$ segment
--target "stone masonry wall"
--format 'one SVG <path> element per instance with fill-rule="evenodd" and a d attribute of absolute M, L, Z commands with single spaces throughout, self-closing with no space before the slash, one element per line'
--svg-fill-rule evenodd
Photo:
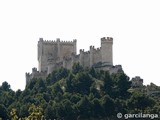
<path fill-rule="evenodd" d="M 39 68 L 38 68 L 40 72 L 43 71 L 47 71 L 48 63 L 48 59 L 51 59 L 56 62 L 57 60 L 62 61 L 63 59 L 63 57 L 71 57 L 72 52 L 73 53 L 76 54 L 76 40 L 68 42 L 64 41 L 60 41 L 60 39 L 58 39 L 55 41 L 42 40 L 44 39 L 42 38 L 41 37 L 38 43 L 38 54 Z"/>
<path fill-rule="evenodd" d="M 39 62 L 38 71 L 34 68 L 31 74 L 30 73 L 26 73 L 26 82 L 35 77 L 37 78 L 40 77 L 44 78 L 50 73 L 54 70 L 59 68 L 62 67 L 69 69 L 72 69 L 73 64 L 78 62 L 84 67 L 91 67 L 96 65 L 97 63 L 98 65 L 98 69 L 108 70 L 111 73 L 117 72 L 122 69 L 121 66 L 117 66 L 113 67 L 112 48 L 113 42 L 113 38 L 107 37 L 108 38 L 103 37 L 102 39 L 101 37 L 101 47 L 96 49 L 95 50 L 94 46 L 90 46 L 90 50 L 86 52 L 82 49 L 80 50 L 80 54 L 77 55 L 76 52 L 76 40 L 70 41 L 68 42 L 64 41 L 60 41 L 60 39 L 55 40 L 57 41 L 43 40 L 43 38 L 40 38 L 38 42 L 38 64 Z M 99 66 L 99 63 L 100 64 L 102 65 Z"/>

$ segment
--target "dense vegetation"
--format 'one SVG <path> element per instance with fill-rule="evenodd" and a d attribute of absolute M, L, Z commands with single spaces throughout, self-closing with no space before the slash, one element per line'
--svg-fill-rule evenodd
<path fill-rule="evenodd" d="M 131 85 L 129 78 L 126 74 L 122 72 L 110 75 L 108 72 L 102 71 L 97 71 L 93 68 L 84 68 L 78 64 L 75 64 L 72 70 L 68 70 L 64 68 L 54 71 L 50 74 L 48 76 L 45 80 L 41 79 L 35 79 L 31 80 L 29 84 L 27 84 L 24 91 L 18 90 L 16 92 L 10 89 L 10 85 L 5 81 L 0 87 L 0 118 L 4 119 L 11 119 L 11 118 L 15 120 L 19 118 L 23 118 L 30 119 L 35 116 L 40 116 L 47 119 L 56 119 L 73 120 L 80 119 L 78 120 L 100 119 L 115 119 L 118 112 L 125 113 L 137 113 L 141 112 L 146 113 L 152 113 L 157 114 L 160 110 L 160 103 L 157 98 L 152 98 L 148 96 L 143 93 L 136 91 L 130 91 Z"/>

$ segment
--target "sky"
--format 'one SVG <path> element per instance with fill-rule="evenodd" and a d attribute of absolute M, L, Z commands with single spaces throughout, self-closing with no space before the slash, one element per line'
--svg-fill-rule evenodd
<path fill-rule="evenodd" d="M 25 72 L 31 72 L 33 67 L 38 67 L 37 54 L 37 44 L 40 37 L 49 40 L 56 40 L 56 38 L 60 38 L 61 40 L 72 41 L 73 39 L 77 39 L 77 52 L 80 49 L 84 49 L 88 52 L 90 44 L 96 47 L 100 47 L 100 38 L 105 37 L 113 37 L 114 42 L 113 45 L 113 64 L 116 65 L 121 64 L 125 73 L 131 78 L 139 75 L 144 81 L 144 85 L 150 84 L 152 82 L 160 86 L 160 77 L 159 73 L 160 63 L 160 53 L 159 55 L 160 47 L 160 5 L 159 0 L 88 0 L 13 0 L 1 0 L 0 3 L 0 70 L 0 86 L 5 80 L 10 84 L 12 89 L 15 90 L 19 89 L 24 90 L 25 86 Z"/>

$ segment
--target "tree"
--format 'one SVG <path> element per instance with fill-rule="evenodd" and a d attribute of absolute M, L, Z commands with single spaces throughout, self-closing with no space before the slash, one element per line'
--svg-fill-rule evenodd
<path fill-rule="evenodd" d="M 22 93 L 23 92 L 19 89 L 18 89 L 15 94 L 15 98 L 18 99 Z"/>
<path fill-rule="evenodd" d="M 91 69 L 90 67 L 89 74 L 93 75 L 92 76 L 92 77 L 97 78 L 97 74 L 96 70 L 92 67 Z"/>
<path fill-rule="evenodd" d="M 82 72 L 83 71 L 83 67 L 79 64 L 81 63 L 74 63 L 73 67 L 72 68 L 72 72 L 73 74 L 77 74 L 78 72 Z"/>
<path fill-rule="evenodd" d="M 108 95 L 112 96 L 113 92 L 113 90 L 112 90 L 114 83 L 113 85 L 113 81 L 108 71 L 106 71 L 104 77 L 104 90 Z"/>
<path fill-rule="evenodd" d="M 11 119 L 12 120 L 18 120 L 18 117 L 16 113 L 18 111 L 14 108 L 13 108 L 10 113 Z"/>
<path fill-rule="evenodd" d="M 5 106 L 2 104 L 0 104 L 0 118 L 4 119 L 2 120 L 7 120 L 8 116 L 7 114 L 7 110 Z"/>
<path fill-rule="evenodd" d="M 71 102 L 75 104 L 77 104 L 77 101 L 78 103 L 81 99 L 81 98 L 80 94 L 75 93 L 77 94 L 72 94 L 71 98 L 70 99 Z"/>
<path fill-rule="evenodd" d="M 71 72 L 67 78 L 66 77 L 66 82 L 65 89 L 66 87 L 66 92 L 68 92 L 72 93 L 74 91 L 73 80 L 75 80 L 75 77 Z"/>
<path fill-rule="evenodd" d="M 89 119 L 90 118 L 92 114 L 91 115 L 92 111 L 92 107 L 93 107 L 90 101 L 89 100 L 86 95 L 85 96 L 81 98 L 81 100 L 77 103 L 77 107 L 79 111 L 79 116 L 81 116 L 81 118 Z"/>
<path fill-rule="evenodd" d="M 29 105 L 25 103 L 22 105 L 21 106 L 19 109 L 19 117 L 23 118 L 28 116 L 30 114 L 28 113 Z"/>
<path fill-rule="evenodd" d="M 52 107 L 54 106 L 48 105 L 44 112 L 45 118 L 48 119 L 52 119 L 52 120 L 56 119 L 56 112 L 54 108 Z"/>
<path fill-rule="evenodd" d="M 62 78 L 66 78 L 68 76 L 69 72 L 70 71 L 65 68 L 61 68 L 57 71 L 56 76 L 56 80 L 61 80 Z"/>
<path fill-rule="evenodd" d="M 152 108 L 155 104 L 155 102 L 153 98 L 149 98 L 151 97 L 144 95 L 146 94 L 135 92 L 137 93 L 134 93 L 128 101 L 128 105 L 131 110 L 135 110 L 131 112 L 133 112 L 137 110 L 142 112 L 146 109 L 148 108 Z"/>
<path fill-rule="evenodd" d="M 124 98 L 124 99 L 128 97 L 129 97 L 129 93 L 128 90 L 131 86 L 131 81 L 130 83 L 129 78 L 126 74 L 122 73 L 115 73 L 117 74 L 112 74 L 112 78 L 115 85 L 114 84 L 114 89 L 113 93 L 114 91 L 113 95 L 114 93 L 114 98 L 119 97 L 120 98 Z"/>
<path fill-rule="evenodd" d="M 34 106 L 36 105 L 32 104 L 29 109 L 28 112 L 29 110 L 30 115 L 27 117 L 31 120 L 40 120 L 44 119 L 43 113 L 43 109 L 39 106 Z"/>
<path fill-rule="evenodd" d="M 74 82 L 73 80 L 74 91 L 81 94 L 89 94 L 90 88 L 91 85 L 93 81 L 89 74 L 86 72 L 79 72 L 81 73 L 77 73 Z"/>
<path fill-rule="evenodd" d="M 93 106 L 92 111 L 92 116 L 95 118 L 101 118 L 99 117 L 103 116 L 103 109 L 98 98 L 94 98 L 92 101 Z"/>
<path fill-rule="evenodd" d="M 104 115 L 107 115 L 105 116 L 110 117 L 114 115 L 115 111 L 115 107 L 114 100 L 107 95 L 105 95 L 105 96 L 101 98 L 101 104 L 103 107 L 104 111 Z"/>
<path fill-rule="evenodd" d="M 2 87 L 1 85 L 2 90 L 7 91 L 11 90 L 10 89 L 10 86 L 6 81 L 2 83 Z"/>
<path fill-rule="evenodd" d="M 73 105 L 70 100 L 66 99 L 65 99 L 61 102 L 64 109 L 64 119 L 68 120 L 72 120 L 75 119 L 76 114 L 74 110 Z"/>

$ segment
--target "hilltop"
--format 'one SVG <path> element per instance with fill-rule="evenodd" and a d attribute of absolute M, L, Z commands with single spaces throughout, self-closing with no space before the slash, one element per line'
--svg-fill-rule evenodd
<path fill-rule="evenodd" d="M 11 118 L 10 111 L 16 111 L 17 116 L 20 118 L 24 118 L 28 116 L 28 119 L 34 118 L 40 112 L 41 117 L 48 119 L 52 119 L 77 120 L 75 119 L 82 120 L 96 120 L 117 119 L 117 113 L 123 113 L 121 114 L 132 113 L 151 113 L 158 114 L 160 110 L 160 104 L 159 97 L 152 97 L 138 90 L 132 90 L 131 88 L 132 84 L 127 75 L 123 71 L 116 73 L 110 74 L 109 72 L 101 70 L 97 70 L 93 68 L 85 68 L 78 64 L 74 64 L 71 71 L 65 68 L 61 68 L 54 71 L 48 75 L 46 79 L 38 78 L 40 79 L 35 78 L 30 81 L 27 85 L 24 91 L 18 90 L 15 92 L 10 89 L 10 85 L 5 81 L 0 88 L 0 117 L 4 119 Z"/>

